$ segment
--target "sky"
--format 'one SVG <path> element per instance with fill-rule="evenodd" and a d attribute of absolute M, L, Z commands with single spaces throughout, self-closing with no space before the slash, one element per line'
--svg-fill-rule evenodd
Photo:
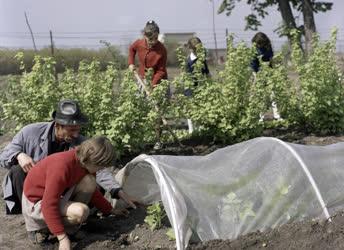
<path fill-rule="evenodd" d="M 160 27 L 160 33 L 189 32 L 195 32 L 209 49 L 215 47 L 213 31 L 213 3 L 209 0 L 141 0 L 121 1 L 107 0 L 0 0 L 0 47 L 13 48 L 21 47 L 32 48 L 32 42 L 25 19 L 24 12 L 27 14 L 35 39 L 37 47 L 46 47 L 50 45 L 49 31 L 52 31 L 55 47 L 76 47 L 97 48 L 101 45 L 100 40 L 105 40 L 124 49 L 132 42 L 141 36 L 141 31 L 148 20 L 155 20 Z M 224 48 L 226 29 L 230 33 L 234 33 L 235 39 L 249 41 L 255 32 L 251 31 L 244 31 L 244 16 L 250 13 L 250 8 L 244 3 L 237 5 L 230 17 L 223 14 L 215 14 L 215 28 L 218 48 Z M 327 39 L 331 28 L 336 26 L 339 30 L 338 38 L 341 51 L 344 51 L 344 0 L 333 0 L 334 5 L 332 10 L 326 13 L 316 14 L 315 18 L 318 30 L 321 34 L 322 39 Z M 273 32 L 281 21 L 281 17 L 276 8 L 270 8 L 268 17 L 264 19 L 260 31 L 267 33 L 270 37 L 275 47 L 278 47 L 286 41 Z M 222 1 L 214 0 L 215 12 Z M 299 12 L 294 15 L 299 15 L 302 21 L 302 16 Z"/>

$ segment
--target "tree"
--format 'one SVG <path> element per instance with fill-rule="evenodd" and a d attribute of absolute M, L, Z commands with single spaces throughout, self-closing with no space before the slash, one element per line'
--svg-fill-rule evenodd
<path fill-rule="evenodd" d="M 283 24 L 280 30 L 282 30 L 281 35 L 285 35 L 287 36 L 290 43 L 291 44 L 293 38 L 292 37 L 289 31 L 290 31 L 294 29 L 298 29 L 298 27 L 296 25 L 295 19 L 293 15 L 291 7 L 289 1 L 281 0 L 277 0 L 278 8 L 280 10 L 283 22 Z M 299 37 L 298 42 L 301 48 L 301 41 Z"/>
<path fill-rule="evenodd" d="M 305 46 L 305 50 L 307 53 L 310 52 L 311 48 L 311 43 L 313 35 L 316 31 L 316 27 L 315 25 L 313 9 L 312 5 L 311 0 L 304 0 L 303 3 L 302 10 L 304 21 L 304 26 Z"/>
<path fill-rule="evenodd" d="M 310 44 L 312 36 L 316 32 L 316 28 L 314 20 L 314 13 L 320 12 L 324 12 L 331 10 L 333 3 L 320 1 L 319 3 L 314 0 L 246 0 L 246 4 L 251 5 L 252 12 L 245 17 L 246 23 L 245 29 L 257 30 L 261 23 L 259 18 L 264 18 L 268 15 L 267 8 L 273 6 L 277 6 L 282 16 L 283 24 L 279 29 L 282 30 L 281 35 L 286 35 L 291 43 L 291 39 L 290 31 L 293 29 L 299 29 L 305 36 L 306 48 L 307 52 L 310 48 Z M 241 0 L 223 0 L 218 10 L 218 14 L 225 12 L 229 16 L 235 7 L 236 2 L 241 2 Z M 301 11 L 303 16 L 304 24 L 298 27 L 296 25 L 295 18 L 292 12 L 292 8 L 298 11 Z"/>

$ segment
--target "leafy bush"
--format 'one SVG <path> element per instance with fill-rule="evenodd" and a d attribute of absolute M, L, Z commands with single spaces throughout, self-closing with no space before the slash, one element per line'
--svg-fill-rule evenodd
<path fill-rule="evenodd" d="M 260 95 L 264 98 L 261 103 L 261 108 L 263 112 L 270 108 L 273 102 L 277 103 L 278 110 L 280 114 L 286 122 L 285 124 L 295 124 L 296 115 L 300 112 L 298 105 L 297 95 L 298 91 L 297 86 L 288 76 L 287 69 L 283 60 L 282 53 L 279 53 L 274 57 L 272 69 L 268 64 L 264 63 L 261 64 L 261 69 L 256 75 L 257 92 L 261 91 Z"/>
<path fill-rule="evenodd" d="M 308 58 L 304 58 L 301 49 L 294 44 L 292 57 L 295 68 L 299 76 L 299 80 L 300 88 L 298 98 L 300 113 L 296 115 L 295 120 L 309 132 L 325 134 L 336 134 L 344 131 L 344 113 L 343 108 L 344 100 L 343 75 L 336 63 L 335 51 L 336 37 L 337 31 L 334 29 L 330 40 L 324 43 L 319 43 L 319 37 L 315 36 L 313 40 L 312 51 Z"/>
<path fill-rule="evenodd" d="M 137 151 L 141 150 L 145 144 L 153 142 L 156 138 L 155 129 L 157 125 L 157 121 L 163 116 L 170 112 L 171 107 L 167 98 L 166 95 L 169 85 L 168 81 L 164 80 L 153 90 L 150 81 L 145 81 L 145 86 L 150 94 L 148 95 L 144 94 L 135 79 L 132 72 L 126 72 L 126 73 L 119 89 L 120 94 L 116 103 L 116 107 L 114 110 L 114 118 L 111 122 L 111 126 L 107 133 L 107 134 L 116 144 L 119 149 L 126 149 L 132 151 Z M 151 70 L 147 74 L 146 79 L 150 79 Z"/>
<path fill-rule="evenodd" d="M 307 132 L 330 134 L 344 132 L 344 112 L 342 108 L 344 103 L 343 76 L 336 64 L 334 53 L 335 49 L 336 33 L 334 32 L 330 41 L 320 44 L 318 37 L 314 40 L 312 53 L 305 58 L 300 48 L 294 45 L 292 52 L 292 63 L 298 75 L 294 79 L 288 78 L 288 69 L 283 62 L 282 54 L 275 55 L 272 69 L 267 63 L 261 62 L 261 70 L 255 75 L 250 67 L 251 58 L 256 54 L 255 49 L 240 43 L 234 46 L 233 38 L 228 39 L 228 52 L 225 67 L 216 77 L 209 78 L 201 73 L 205 52 L 202 47 L 197 48 L 198 59 L 192 75 L 185 70 L 186 57 L 182 48 L 177 49 L 177 57 L 182 72 L 171 82 L 164 80 L 153 90 L 149 80 L 144 85 L 149 91 L 149 95 L 141 94 L 132 72 L 125 71 L 123 78 L 118 65 L 109 63 L 105 70 L 99 61 L 81 61 L 77 71 L 67 67 L 58 78 L 55 69 L 56 62 L 50 57 L 35 56 L 31 72 L 27 71 L 24 53 L 18 54 L 20 68 L 23 72 L 20 77 L 11 77 L 6 89 L 0 96 L 1 109 L 0 114 L 2 120 L 14 121 L 17 129 L 28 123 L 51 120 L 50 116 L 57 102 L 62 98 L 70 98 L 78 100 L 91 121 L 84 131 L 87 135 L 104 134 L 111 138 L 121 152 L 128 150 L 138 152 L 148 143 L 154 142 L 157 123 L 163 117 L 171 119 L 190 118 L 196 126 L 198 136 L 204 137 L 227 143 L 242 141 L 261 134 L 265 124 L 259 121 L 260 115 L 270 109 L 272 101 L 276 102 L 284 121 L 283 126 L 293 125 L 300 128 L 305 128 Z M 170 84 L 173 85 L 174 95 L 169 99 L 167 95 Z M 152 72 L 148 70 L 146 78 L 151 79 Z M 176 133 L 180 137 L 186 137 L 186 133 Z M 164 134 L 163 139 L 168 141 L 172 139 Z M 193 94 L 185 95 L 186 91 Z M 275 127 L 274 123 L 268 127 Z"/>
<path fill-rule="evenodd" d="M 54 69 L 55 62 L 50 58 L 43 58 L 39 56 L 35 56 L 34 61 L 34 65 L 32 68 L 31 72 L 27 73 L 23 60 L 23 53 L 19 53 L 17 56 L 20 62 L 21 68 L 24 71 L 18 83 L 17 78 L 12 77 L 8 86 L 8 92 L 3 97 L 1 103 L 3 107 L 4 119 L 13 120 L 16 124 L 16 130 L 29 123 L 49 120 L 51 114 L 59 98 L 58 90 L 57 92 L 58 84 L 55 78 L 55 67 Z"/>
<path fill-rule="evenodd" d="M 219 72 L 217 79 L 211 79 L 201 73 L 203 59 L 205 58 L 205 51 L 201 50 L 197 52 L 199 58 L 197 59 L 193 75 L 183 73 L 175 81 L 176 86 L 178 103 L 182 103 L 179 114 L 191 118 L 198 127 L 199 131 L 206 135 L 211 135 L 215 140 L 219 140 L 225 142 L 236 140 L 243 140 L 258 134 L 262 127 L 258 122 L 259 118 L 259 113 L 265 110 L 262 104 L 264 97 L 260 94 L 264 94 L 264 89 L 261 89 L 260 82 L 253 84 L 252 71 L 249 66 L 251 59 L 255 52 L 243 43 L 234 48 L 233 39 L 229 39 L 228 48 L 227 60 L 224 71 Z M 184 97 L 185 89 L 191 89 L 193 93 L 191 97 Z M 185 67 L 185 60 L 180 55 L 181 68 Z M 194 86 L 194 82 L 198 83 L 197 87 Z"/>
<path fill-rule="evenodd" d="M 143 143 L 153 137 L 153 132 L 154 130 L 152 125 L 147 118 L 150 108 L 144 95 L 140 94 L 132 73 L 127 71 L 120 86 L 120 94 L 116 103 L 116 107 L 112 110 L 114 117 L 110 124 L 110 126 L 106 133 L 115 143 L 119 149 L 129 148 L 129 149 L 134 151 L 143 146 Z"/>
<path fill-rule="evenodd" d="M 83 111 L 89 118 L 90 122 L 84 132 L 89 135 L 101 134 L 105 134 L 110 127 L 111 120 L 113 119 L 115 106 L 115 95 L 113 88 L 118 79 L 118 72 L 111 64 L 107 67 L 106 71 L 102 72 L 99 61 L 94 61 L 91 63 L 81 62 L 79 70 L 76 74 L 72 69 L 67 69 L 65 73 L 61 75 L 59 80 L 55 79 L 56 73 L 54 69 L 55 61 L 50 57 L 43 58 L 39 56 L 35 56 L 34 65 L 31 72 L 26 73 L 22 52 L 17 56 L 20 61 L 21 67 L 24 71 L 21 78 L 12 77 L 8 85 L 7 91 L 1 98 L 1 102 L 3 109 L 3 115 L 4 119 L 11 120 L 16 122 L 16 130 L 29 123 L 45 121 L 51 120 L 51 113 L 55 108 L 58 101 L 63 98 L 71 98 L 79 101 Z"/>
<path fill-rule="evenodd" d="M 90 123 L 84 129 L 83 133 L 90 136 L 97 134 L 108 135 L 116 145 L 119 151 L 127 149 L 134 151 L 141 150 L 145 143 L 153 141 L 155 137 L 154 128 L 157 120 L 169 106 L 166 97 L 168 82 L 164 81 L 147 97 L 140 93 L 133 76 L 132 72 L 127 72 L 122 82 L 118 70 L 111 64 L 107 67 L 106 71 L 102 71 L 100 62 L 96 61 L 90 63 L 81 62 L 78 72 L 68 68 L 59 76 L 59 80 L 55 78 L 56 74 L 54 67 L 55 61 L 49 57 L 43 58 L 39 56 L 35 57 L 34 65 L 31 72 L 26 73 L 22 54 L 18 54 L 18 58 L 24 72 L 20 78 L 11 78 L 6 94 L 2 95 L 1 100 L 3 111 L 2 118 L 16 122 L 16 130 L 29 123 L 51 120 L 51 114 L 60 99 L 70 98 L 79 101 L 83 112 L 89 117 Z M 147 82 L 147 87 L 152 86 Z M 158 105 L 160 110 L 155 110 Z"/>
<path fill-rule="evenodd" d="M 85 132 L 89 135 L 100 134 L 106 134 L 106 131 L 110 128 L 110 124 L 114 116 L 115 102 L 115 94 L 113 90 L 114 83 L 120 84 L 118 82 L 118 70 L 115 69 L 113 65 L 109 65 L 106 70 L 107 71 L 102 72 L 100 62 L 96 61 L 90 62 L 92 63 L 81 62 L 79 68 L 78 73 L 75 73 L 71 70 L 67 70 L 61 77 L 59 87 L 61 94 L 61 98 L 68 98 L 78 100 L 84 113 L 88 116 L 90 123 L 86 128 Z"/>

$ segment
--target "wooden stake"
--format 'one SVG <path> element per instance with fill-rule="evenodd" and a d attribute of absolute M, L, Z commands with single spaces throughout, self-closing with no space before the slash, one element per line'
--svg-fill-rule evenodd
<path fill-rule="evenodd" d="M 34 50 L 36 53 L 37 51 L 37 50 L 34 37 L 32 30 L 30 26 L 26 12 L 24 12 L 25 17 L 27 26 L 28 26 L 31 36 L 33 44 Z"/>

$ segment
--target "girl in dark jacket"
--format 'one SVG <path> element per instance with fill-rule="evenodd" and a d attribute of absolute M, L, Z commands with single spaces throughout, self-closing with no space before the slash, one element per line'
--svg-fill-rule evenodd
<path fill-rule="evenodd" d="M 192 74 L 194 70 L 194 66 L 198 58 L 197 55 L 197 48 L 198 46 L 202 46 L 202 44 L 201 40 L 197 37 L 193 37 L 189 39 L 187 43 L 187 46 L 190 51 L 190 53 L 187 59 L 187 72 L 191 73 Z M 201 70 L 201 73 L 208 76 L 210 74 L 206 60 L 204 58 L 203 65 L 203 66 Z"/>
<path fill-rule="evenodd" d="M 271 62 L 274 54 L 272 49 L 271 42 L 267 35 L 266 34 L 262 32 L 257 32 L 252 39 L 252 43 L 256 45 L 257 53 L 255 57 L 251 62 L 251 66 L 254 71 L 254 72 L 258 72 L 260 68 L 259 56 L 263 62 L 269 62 L 270 67 L 273 66 Z"/>
<path fill-rule="evenodd" d="M 195 65 L 199 58 L 198 54 L 197 56 L 197 51 L 200 49 L 204 49 L 201 40 L 197 37 L 193 37 L 189 39 L 187 43 L 187 47 L 190 51 L 190 53 L 188 57 L 187 58 L 186 71 L 191 74 L 193 78 L 194 86 L 198 86 L 198 80 L 196 76 L 194 71 L 195 69 Z M 210 76 L 210 74 L 208 66 L 205 58 L 204 57 L 202 64 L 201 73 L 206 76 Z M 187 119 L 189 131 L 190 135 L 193 131 L 193 125 L 191 119 Z M 186 89 L 184 94 L 187 96 L 191 96 L 192 94 L 192 90 L 190 89 Z"/>
<path fill-rule="evenodd" d="M 268 62 L 270 67 L 272 67 L 272 59 L 274 55 L 273 52 L 271 42 L 267 35 L 266 34 L 262 32 L 257 32 L 252 39 L 252 43 L 255 45 L 256 49 L 257 50 L 256 55 L 251 62 L 251 67 L 256 74 L 260 69 L 260 57 L 262 62 Z M 271 96 L 271 103 L 273 115 L 274 119 L 279 120 L 283 120 L 279 114 L 276 102 L 274 100 L 274 94 L 272 91 Z M 262 114 L 261 114 L 260 119 L 261 123 L 264 119 L 264 115 Z"/>

